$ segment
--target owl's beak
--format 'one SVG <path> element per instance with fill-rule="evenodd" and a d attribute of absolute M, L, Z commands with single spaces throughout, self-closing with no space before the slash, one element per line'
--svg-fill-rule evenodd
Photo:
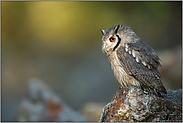
<path fill-rule="evenodd" d="M 102 29 L 101 30 L 102 34 L 105 35 L 106 33 L 106 31 Z"/>

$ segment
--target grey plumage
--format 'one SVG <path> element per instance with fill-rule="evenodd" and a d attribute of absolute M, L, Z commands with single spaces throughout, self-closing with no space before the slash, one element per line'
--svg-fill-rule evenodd
<path fill-rule="evenodd" d="M 120 24 L 121 25 L 114 26 L 107 30 L 101 30 L 103 35 L 103 39 L 102 37 L 103 43 L 102 50 L 108 57 L 111 64 L 111 67 L 114 72 L 114 74 L 117 79 L 121 85 L 126 87 L 130 85 L 135 85 L 141 87 L 143 90 L 148 91 L 159 96 L 161 96 L 160 92 L 165 94 L 167 93 L 165 88 L 163 85 L 161 76 L 159 72 L 158 67 L 161 66 L 160 61 L 160 59 L 153 49 L 144 43 L 135 33 L 135 32 L 128 27 L 124 25 Z"/>

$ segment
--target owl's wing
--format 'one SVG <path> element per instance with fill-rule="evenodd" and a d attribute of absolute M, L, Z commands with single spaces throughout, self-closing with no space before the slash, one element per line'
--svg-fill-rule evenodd
<path fill-rule="evenodd" d="M 147 45 L 141 41 L 134 43 L 129 43 L 125 44 L 125 47 L 121 46 L 117 51 L 117 56 L 119 59 L 121 65 L 127 74 L 131 75 L 142 83 L 142 85 L 146 86 L 152 89 L 155 89 L 155 91 L 163 93 L 167 93 L 166 90 L 163 85 L 162 82 L 161 76 L 158 69 L 158 66 L 161 66 L 159 57 L 157 55 L 152 48 Z"/>

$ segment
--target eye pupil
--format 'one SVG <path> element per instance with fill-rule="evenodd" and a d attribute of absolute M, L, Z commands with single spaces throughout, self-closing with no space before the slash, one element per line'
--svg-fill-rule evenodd
<path fill-rule="evenodd" d="M 112 42 L 116 41 L 115 40 L 115 38 L 111 37 L 110 40 Z"/>

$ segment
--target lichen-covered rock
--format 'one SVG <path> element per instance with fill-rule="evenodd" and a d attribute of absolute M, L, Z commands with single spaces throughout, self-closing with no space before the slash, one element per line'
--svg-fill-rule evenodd
<path fill-rule="evenodd" d="M 167 95 L 163 95 L 163 97 L 158 97 L 146 92 L 145 92 L 136 86 L 131 85 L 127 88 L 120 88 L 116 93 L 113 98 L 103 109 L 99 122 L 138 122 L 142 121 L 146 122 L 165 121 L 169 122 L 172 121 L 181 122 L 182 120 L 182 110 L 180 105 L 176 104 L 176 101 L 172 101 L 175 99 L 171 96 L 171 90 L 168 90 L 168 94 Z M 180 90 L 177 91 L 179 91 L 177 95 L 179 95 L 177 99 L 174 100 L 178 100 L 179 104 L 182 104 L 182 94 Z M 172 97 L 171 100 L 167 98 Z"/>

